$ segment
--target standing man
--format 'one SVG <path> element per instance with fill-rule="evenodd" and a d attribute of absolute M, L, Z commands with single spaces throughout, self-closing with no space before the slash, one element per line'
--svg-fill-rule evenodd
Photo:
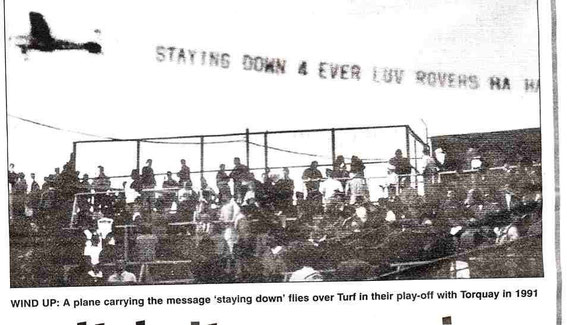
<path fill-rule="evenodd" d="M 152 168 L 152 159 L 148 159 L 146 162 L 146 166 L 142 167 L 141 180 L 140 178 L 143 191 L 142 192 L 142 200 L 143 204 L 147 206 L 150 212 L 152 211 L 154 203 L 155 193 L 151 190 L 155 188 L 156 182 L 153 169 Z"/>
<path fill-rule="evenodd" d="M 345 190 L 344 189 L 341 182 L 333 178 L 334 172 L 330 169 L 326 169 L 326 180 L 322 182 L 321 187 L 321 192 L 323 196 L 323 200 L 325 211 L 329 211 L 329 208 L 336 206 L 344 195 Z"/>
<path fill-rule="evenodd" d="M 32 181 L 30 186 L 29 199 L 29 206 L 32 211 L 32 215 L 33 217 L 37 217 L 41 194 L 41 189 L 35 178 L 35 173 L 31 173 L 30 176 Z"/>
<path fill-rule="evenodd" d="M 353 178 L 348 181 L 346 186 L 345 191 L 349 198 L 349 204 L 353 205 L 360 200 L 360 202 L 365 202 L 368 197 L 368 190 L 365 178 L 361 173 L 356 173 Z"/>
<path fill-rule="evenodd" d="M 94 179 L 93 183 L 93 187 L 95 191 L 100 193 L 95 194 L 94 198 L 94 202 L 95 210 L 103 208 L 106 202 L 105 198 L 107 194 L 101 192 L 106 192 L 106 191 L 110 190 L 111 186 L 110 180 L 105 174 L 103 166 L 98 166 L 99 171 L 98 176 Z"/>
<path fill-rule="evenodd" d="M 232 197 L 231 190 L 229 185 L 230 177 L 226 174 L 225 165 L 226 164 L 221 164 L 219 167 L 219 171 L 217 172 L 216 179 L 217 187 L 219 191 L 219 198 L 220 202 L 229 202 Z"/>
<path fill-rule="evenodd" d="M 12 162 L 9 165 L 8 175 L 9 191 L 9 197 L 10 217 L 11 217 L 13 213 L 13 198 L 12 194 L 13 188 L 15 184 L 18 179 L 18 175 L 15 171 L 15 166 Z"/>
<path fill-rule="evenodd" d="M 19 177 L 17 172 L 15 172 L 15 165 L 12 163 L 9 164 L 8 178 L 8 182 L 11 186 L 11 188 L 13 188 Z"/>
<path fill-rule="evenodd" d="M 31 173 L 30 176 L 32 180 L 32 182 L 30 186 L 30 192 L 38 192 L 40 191 L 40 187 L 35 178 L 35 173 Z"/>
<path fill-rule="evenodd" d="M 311 211 L 315 213 L 319 213 L 321 209 L 322 195 L 319 190 L 321 181 L 322 183 L 323 177 L 321 173 L 318 169 L 318 161 L 313 161 L 310 166 L 303 172 L 302 179 L 304 180 L 306 192 L 307 192 L 306 201 L 307 201 Z"/>
<path fill-rule="evenodd" d="M 242 200 L 247 190 L 246 186 L 243 186 L 242 183 L 247 177 L 249 173 L 248 167 L 246 165 L 242 164 L 239 157 L 234 157 L 234 167 L 232 171 L 229 176 L 234 182 L 234 191 L 236 198 Z"/>
<path fill-rule="evenodd" d="M 177 175 L 179 179 L 179 184 L 181 184 L 188 183 L 190 187 L 192 186 L 192 182 L 190 176 L 190 168 L 186 165 L 186 161 L 185 159 L 181 159 L 181 168 Z"/>
<path fill-rule="evenodd" d="M 25 179 L 25 173 L 19 173 L 18 178 L 12 189 L 13 197 L 13 217 L 25 217 L 25 207 L 27 191 L 27 183 Z"/>
<path fill-rule="evenodd" d="M 277 209 L 281 211 L 285 214 L 291 214 L 293 209 L 294 182 L 289 176 L 289 170 L 286 166 L 283 169 L 283 178 L 277 181 L 275 185 L 275 191 L 276 205 Z"/>
<path fill-rule="evenodd" d="M 397 149 L 395 152 L 395 156 L 389 160 L 389 164 L 393 166 L 394 166 L 395 170 L 394 169 L 395 174 L 399 176 L 399 183 L 403 182 L 403 178 L 408 177 L 411 173 L 411 171 L 412 167 L 410 163 L 409 158 L 403 156 L 401 149 Z"/>
<path fill-rule="evenodd" d="M 85 227 L 89 224 L 88 220 L 89 214 L 91 208 L 92 202 L 90 194 L 88 195 L 81 195 L 77 196 L 77 206 L 78 210 L 77 217 L 78 218 L 77 222 L 80 227 Z M 91 191 L 92 187 L 89 181 L 89 175 L 85 173 L 82 178 L 79 184 L 79 191 L 82 193 L 88 193 Z"/>
<path fill-rule="evenodd" d="M 177 190 L 180 185 L 172 177 L 172 172 L 168 170 L 167 174 L 167 179 L 162 183 L 162 187 L 165 191 L 162 195 L 162 204 L 161 208 L 165 210 L 171 209 L 172 205 L 176 198 L 177 194 Z"/>
<path fill-rule="evenodd" d="M 154 176 L 154 172 L 152 166 L 152 159 L 148 159 L 146 162 L 146 167 L 145 165 L 142 169 L 141 179 L 142 185 L 145 188 L 154 188 L 156 184 L 156 181 Z"/>

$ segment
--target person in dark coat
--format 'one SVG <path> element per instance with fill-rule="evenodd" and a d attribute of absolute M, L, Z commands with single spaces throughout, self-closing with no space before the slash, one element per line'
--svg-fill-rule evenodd
<path fill-rule="evenodd" d="M 303 172 L 302 179 L 304 180 L 307 193 L 306 198 L 306 202 L 308 206 L 308 211 L 312 214 L 319 214 L 323 212 L 322 199 L 323 198 L 322 194 L 319 190 L 321 182 L 323 181 L 323 177 L 320 171 L 317 169 L 318 165 L 318 161 L 313 161 L 310 166 Z"/>
<path fill-rule="evenodd" d="M 164 192 L 161 199 L 162 206 L 161 207 L 162 209 L 167 210 L 171 208 L 173 202 L 175 201 L 176 197 L 176 193 L 175 189 L 179 189 L 179 183 L 172 178 L 172 172 L 168 171 L 166 175 L 167 175 L 167 179 L 163 182 L 162 187 L 164 190 L 168 189 L 171 191 Z"/>
<path fill-rule="evenodd" d="M 156 187 L 156 182 L 152 165 L 152 159 L 148 159 L 146 162 L 146 166 L 143 167 L 140 179 L 142 187 L 142 189 L 146 190 L 150 190 Z M 149 211 L 153 210 L 155 198 L 155 193 L 152 191 L 143 191 L 141 197 L 142 197 L 142 201 Z"/>
<path fill-rule="evenodd" d="M 364 174 L 365 166 L 363 162 L 360 158 L 355 155 L 354 154 L 351 158 L 351 166 L 350 173 L 359 175 L 364 178 Z"/>
<path fill-rule="evenodd" d="M 25 179 L 25 173 L 19 173 L 18 178 L 16 182 L 13 187 L 12 194 L 13 192 L 13 217 L 25 217 L 25 207 L 27 192 L 27 183 Z"/>
<path fill-rule="evenodd" d="M 18 179 L 18 173 L 14 171 L 15 166 L 12 162 L 9 166 L 8 177 L 8 183 L 13 187 L 17 181 Z"/>
<path fill-rule="evenodd" d="M 98 176 L 94 179 L 92 184 L 93 188 L 96 192 L 102 192 L 95 194 L 94 199 L 94 203 L 95 209 L 102 209 L 107 201 L 106 194 L 102 193 L 108 191 L 111 187 L 111 183 L 109 178 L 105 174 L 103 166 L 98 166 L 99 172 Z"/>
<path fill-rule="evenodd" d="M 189 183 L 189 186 L 192 186 L 192 184 L 190 172 L 190 168 L 186 165 L 186 161 L 185 159 L 181 159 L 180 164 L 181 162 L 181 168 L 177 175 L 179 179 L 179 184 Z"/>
<path fill-rule="evenodd" d="M 217 172 L 216 179 L 217 187 L 219 191 L 219 200 L 222 202 L 229 202 L 232 197 L 231 190 L 229 184 L 231 177 L 227 175 L 224 164 L 219 165 L 219 171 Z"/>
<path fill-rule="evenodd" d="M 234 194 L 237 199 L 242 200 L 247 192 L 247 187 L 242 184 L 247 178 L 249 174 L 249 170 L 246 165 L 242 164 L 239 157 L 234 157 L 234 167 L 229 176 L 234 182 Z M 242 202 L 237 202 L 240 203 Z"/>
<path fill-rule="evenodd" d="M 278 180 L 275 185 L 275 192 L 276 208 L 281 211 L 285 214 L 291 214 L 293 210 L 294 181 L 289 177 L 289 170 L 286 166 L 283 169 L 283 178 Z"/>
<path fill-rule="evenodd" d="M 28 198 L 28 203 L 29 207 L 32 211 L 32 215 L 35 217 L 37 216 L 40 202 L 41 194 L 41 189 L 39 185 L 35 179 L 35 173 L 31 173 L 30 176 L 32 180 L 30 187 L 30 190 Z"/>
<path fill-rule="evenodd" d="M 393 166 L 394 166 L 395 170 L 394 169 L 395 174 L 400 175 L 399 178 L 399 182 L 401 183 L 405 177 L 409 177 L 407 175 L 411 174 L 411 171 L 412 167 L 410 163 L 409 158 L 403 156 L 401 149 L 397 149 L 395 152 L 395 156 L 389 160 L 389 164 Z M 403 175 L 405 176 L 400 176 Z"/>

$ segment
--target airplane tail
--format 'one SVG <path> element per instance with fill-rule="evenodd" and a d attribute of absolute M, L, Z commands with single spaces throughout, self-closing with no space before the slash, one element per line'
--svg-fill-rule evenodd
<path fill-rule="evenodd" d="M 48 44 L 53 42 L 54 40 L 51 34 L 50 29 L 42 14 L 35 12 L 30 12 L 29 15 L 31 27 L 31 31 L 30 33 L 31 37 L 43 43 Z"/>

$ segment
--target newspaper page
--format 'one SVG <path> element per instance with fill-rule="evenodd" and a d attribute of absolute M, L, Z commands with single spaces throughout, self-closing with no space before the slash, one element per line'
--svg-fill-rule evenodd
<path fill-rule="evenodd" d="M 561 324 L 561 283 L 559 237 L 559 176 L 556 3 L 532 0 L 389 0 L 275 1 L 239 0 L 134 2 L 120 1 L 4 0 L 5 67 L 5 152 L 2 194 L 2 311 L 9 324 L 105 325 L 212 324 Z"/>

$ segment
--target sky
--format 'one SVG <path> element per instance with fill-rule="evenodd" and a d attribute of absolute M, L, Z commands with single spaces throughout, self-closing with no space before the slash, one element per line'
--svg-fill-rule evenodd
<path fill-rule="evenodd" d="M 128 1 L 19 1 L 6 2 L 7 48 L 8 114 L 68 130 L 115 138 L 130 138 L 243 132 L 247 128 L 254 131 L 408 124 L 422 137 L 428 136 L 539 127 L 538 94 L 524 91 L 523 79 L 538 79 L 536 0 L 395 0 L 271 1 L 163 1 L 151 3 Z M 98 138 L 40 127 L 11 117 L 8 121 L 9 160 L 25 173 L 35 172 L 40 180 L 67 160 L 74 141 Z M 96 55 L 81 51 L 20 53 L 15 36 L 29 33 L 29 11 L 42 12 L 55 37 L 81 42 L 96 41 L 102 45 L 103 54 Z M 126 175 L 134 164 L 132 148 L 127 146 L 79 148 L 79 169 L 92 175 L 99 164 L 105 164 L 109 175 Z M 388 159 L 405 139 L 391 133 L 369 133 L 341 137 L 343 151 L 365 157 Z M 230 55 L 229 69 L 157 60 L 156 46 L 171 46 L 199 51 L 216 51 Z M 186 158 L 194 170 L 198 165 L 197 149 L 158 149 L 147 145 L 142 156 L 157 159 L 155 170 L 161 172 L 176 168 L 180 158 Z M 479 89 L 434 87 L 416 82 L 417 71 L 478 77 Z M 329 139 L 310 135 L 272 140 L 281 148 L 329 156 Z M 278 75 L 242 69 L 242 56 L 246 55 L 286 59 L 286 73 Z M 320 61 L 360 66 L 360 80 L 320 79 L 318 71 Z M 242 155 L 242 145 L 207 151 L 206 168 L 225 163 L 230 168 L 233 156 Z M 402 84 L 376 83 L 373 79 L 373 69 L 404 69 Z M 271 154 L 271 163 L 280 166 L 303 161 L 307 165 L 314 157 Z M 493 76 L 509 77 L 511 90 L 490 90 L 488 79 Z M 297 69 L 302 59 L 308 63 L 307 75 L 298 74 Z"/>

